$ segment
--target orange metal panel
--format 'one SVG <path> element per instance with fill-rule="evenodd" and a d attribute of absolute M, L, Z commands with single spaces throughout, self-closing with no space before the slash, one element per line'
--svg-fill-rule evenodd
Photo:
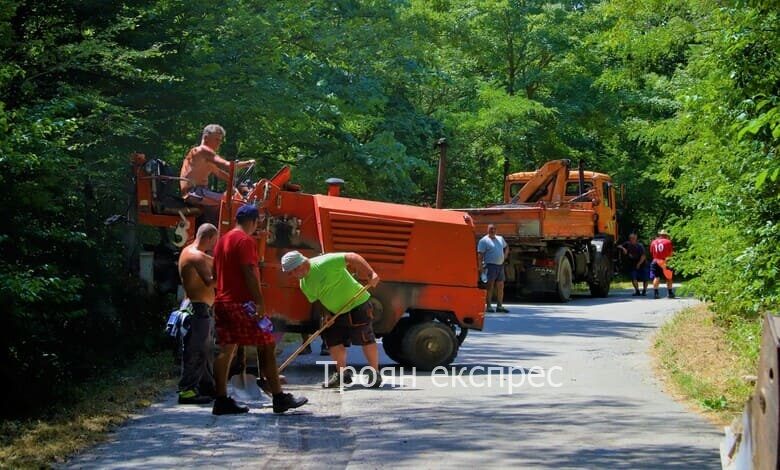
<path fill-rule="evenodd" d="M 457 312 L 456 316 L 471 327 L 481 330 L 484 325 L 484 309 L 485 303 L 484 291 L 473 289 L 458 287 L 429 285 L 421 289 L 418 301 L 421 305 L 425 305 L 427 309 Z"/>
<path fill-rule="evenodd" d="M 547 210 L 544 216 L 544 221 L 543 238 L 588 238 L 594 236 L 593 210 L 581 210 L 571 209 L 567 207 L 561 207 Z"/>
<path fill-rule="evenodd" d="M 288 324 L 313 329 L 317 322 L 313 315 L 311 305 L 299 289 L 297 279 L 280 271 L 280 259 L 285 252 L 296 249 L 311 257 L 325 252 L 354 251 L 364 256 L 384 280 L 374 292 L 386 311 L 380 325 L 379 334 L 390 332 L 399 317 L 411 309 L 453 312 L 464 326 L 481 329 L 484 321 L 483 312 L 484 291 L 477 288 L 477 271 L 473 227 L 470 217 L 463 213 L 427 208 L 302 193 L 289 183 L 290 169 L 284 169 L 271 179 L 258 182 L 246 201 L 225 196 L 221 204 L 219 229 L 223 233 L 235 227 L 235 212 L 244 204 L 256 204 L 261 212 L 262 222 L 257 234 L 260 263 L 260 280 L 266 311 L 273 317 L 281 318 Z M 139 223 L 174 228 L 180 219 L 176 216 L 158 215 L 143 211 L 147 207 L 139 203 Z M 151 192 L 149 184 L 138 183 L 139 199 L 147 197 L 151 208 Z M 195 229 L 194 218 L 188 217 L 193 233 Z"/>
<path fill-rule="evenodd" d="M 379 275 L 388 280 L 437 285 L 456 285 L 476 288 L 477 274 L 473 228 L 464 213 L 427 208 L 353 199 L 314 195 L 314 201 L 317 208 L 318 221 L 324 235 L 323 244 L 326 252 L 337 251 L 354 251 L 365 257 L 368 262 L 374 265 Z"/>

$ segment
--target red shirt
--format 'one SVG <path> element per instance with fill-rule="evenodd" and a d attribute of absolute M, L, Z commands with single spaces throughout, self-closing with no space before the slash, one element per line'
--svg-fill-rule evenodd
<path fill-rule="evenodd" d="M 671 256 L 673 252 L 673 245 L 671 240 L 664 238 L 655 238 L 651 243 L 650 248 L 650 252 L 653 259 L 664 260 Z"/>
<path fill-rule="evenodd" d="M 238 228 L 234 228 L 218 240 L 214 250 L 214 264 L 217 277 L 215 302 L 244 302 L 254 300 L 248 288 L 241 269 L 241 265 L 252 265 L 258 280 L 259 277 L 257 244 L 255 240 Z"/>

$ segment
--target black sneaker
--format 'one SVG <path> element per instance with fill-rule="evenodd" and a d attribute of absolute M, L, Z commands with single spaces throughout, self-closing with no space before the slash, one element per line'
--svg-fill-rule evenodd
<path fill-rule="evenodd" d="M 320 356 L 329 356 L 329 350 L 326 344 L 323 342 L 321 346 L 320 352 Z"/>
<path fill-rule="evenodd" d="M 509 310 L 505 308 L 502 306 L 497 306 L 495 310 L 500 313 L 509 313 Z"/>
<path fill-rule="evenodd" d="M 374 369 L 370 369 L 367 375 L 368 379 L 366 385 L 370 388 L 381 388 L 383 384 L 383 381 L 380 373 Z"/>
<path fill-rule="evenodd" d="M 201 395 L 194 390 L 188 390 L 178 393 L 178 404 L 187 405 L 198 405 L 209 404 L 214 400 L 213 397 L 206 395 Z"/>
<path fill-rule="evenodd" d="M 669 290 L 668 294 L 668 298 L 672 299 L 676 298 L 676 297 L 675 293 L 671 290 Z"/>
<path fill-rule="evenodd" d="M 343 379 L 341 379 L 339 372 L 334 372 L 330 377 L 327 382 L 323 383 L 323 388 L 338 388 L 343 385 L 345 386 L 353 383 L 351 370 L 346 369 L 343 374 Z"/>
<path fill-rule="evenodd" d="M 491 307 L 487 307 L 485 310 L 486 313 L 493 313 L 496 311 Z"/>
<path fill-rule="evenodd" d="M 294 409 L 302 406 L 308 402 L 307 397 L 295 397 L 289 393 L 280 393 L 273 396 L 273 413 L 282 413 L 290 409 Z"/>
<path fill-rule="evenodd" d="M 249 412 L 249 407 L 238 405 L 233 398 L 228 396 L 229 397 L 216 397 L 213 405 L 212 414 L 215 415 L 241 414 Z"/>
<path fill-rule="evenodd" d="M 643 295 L 638 291 L 635 291 L 632 295 L 633 296 L 639 296 Z"/>
<path fill-rule="evenodd" d="M 644 290 L 641 292 L 641 296 L 645 296 L 647 295 L 646 290 Z"/>
<path fill-rule="evenodd" d="M 660 297 L 659 292 L 660 291 L 656 290 L 654 292 L 654 299 L 659 299 Z"/>

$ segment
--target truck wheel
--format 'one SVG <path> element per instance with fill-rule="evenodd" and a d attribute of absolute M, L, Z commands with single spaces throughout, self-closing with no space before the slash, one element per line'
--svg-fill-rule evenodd
<path fill-rule="evenodd" d="M 450 364 L 456 357 L 458 350 L 458 341 L 452 329 L 448 326 L 439 322 L 430 321 L 412 325 L 403 339 L 402 346 L 404 357 L 411 365 L 422 370 L 431 370 L 438 366 L 445 366 Z"/>
<path fill-rule="evenodd" d="M 564 302 L 568 302 L 571 298 L 573 279 L 572 270 L 570 262 L 568 258 L 564 256 L 560 260 L 558 264 L 557 275 L 557 285 L 556 294 L 559 301 Z"/>
<path fill-rule="evenodd" d="M 612 275 L 612 264 L 610 258 L 598 252 L 595 257 L 593 265 L 593 276 L 594 282 L 589 283 L 589 289 L 592 297 L 607 298 L 609 293 Z"/>
<path fill-rule="evenodd" d="M 402 365 L 408 363 L 404 359 L 402 352 L 402 341 L 412 323 L 410 317 L 402 317 L 397 323 L 393 330 L 382 338 L 382 342 L 383 348 L 388 357 L 397 363 L 402 364 Z"/>

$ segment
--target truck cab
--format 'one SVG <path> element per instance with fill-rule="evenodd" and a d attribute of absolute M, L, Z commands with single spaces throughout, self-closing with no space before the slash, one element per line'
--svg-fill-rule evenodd
<path fill-rule="evenodd" d="M 583 171 L 583 190 L 585 197 L 580 199 L 579 172 L 571 169 L 566 183 L 563 201 L 568 203 L 576 200 L 591 199 L 594 203 L 594 209 L 598 217 L 596 221 L 596 233 L 611 234 L 617 240 L 617 203 L 614 185 L 610 176 L 602 173 L 587 171 Z M 523 186 L 533 178 L 536 172 L 516 172 L 508 175 L 505 180 L 503 200 L 505 204 L 510 204 L 520 191 Z M 552 181 L 543 190 L 544 195 L 538 198 L 535 202 L 541 201 L 552 202 L 553 192 Z"/>

